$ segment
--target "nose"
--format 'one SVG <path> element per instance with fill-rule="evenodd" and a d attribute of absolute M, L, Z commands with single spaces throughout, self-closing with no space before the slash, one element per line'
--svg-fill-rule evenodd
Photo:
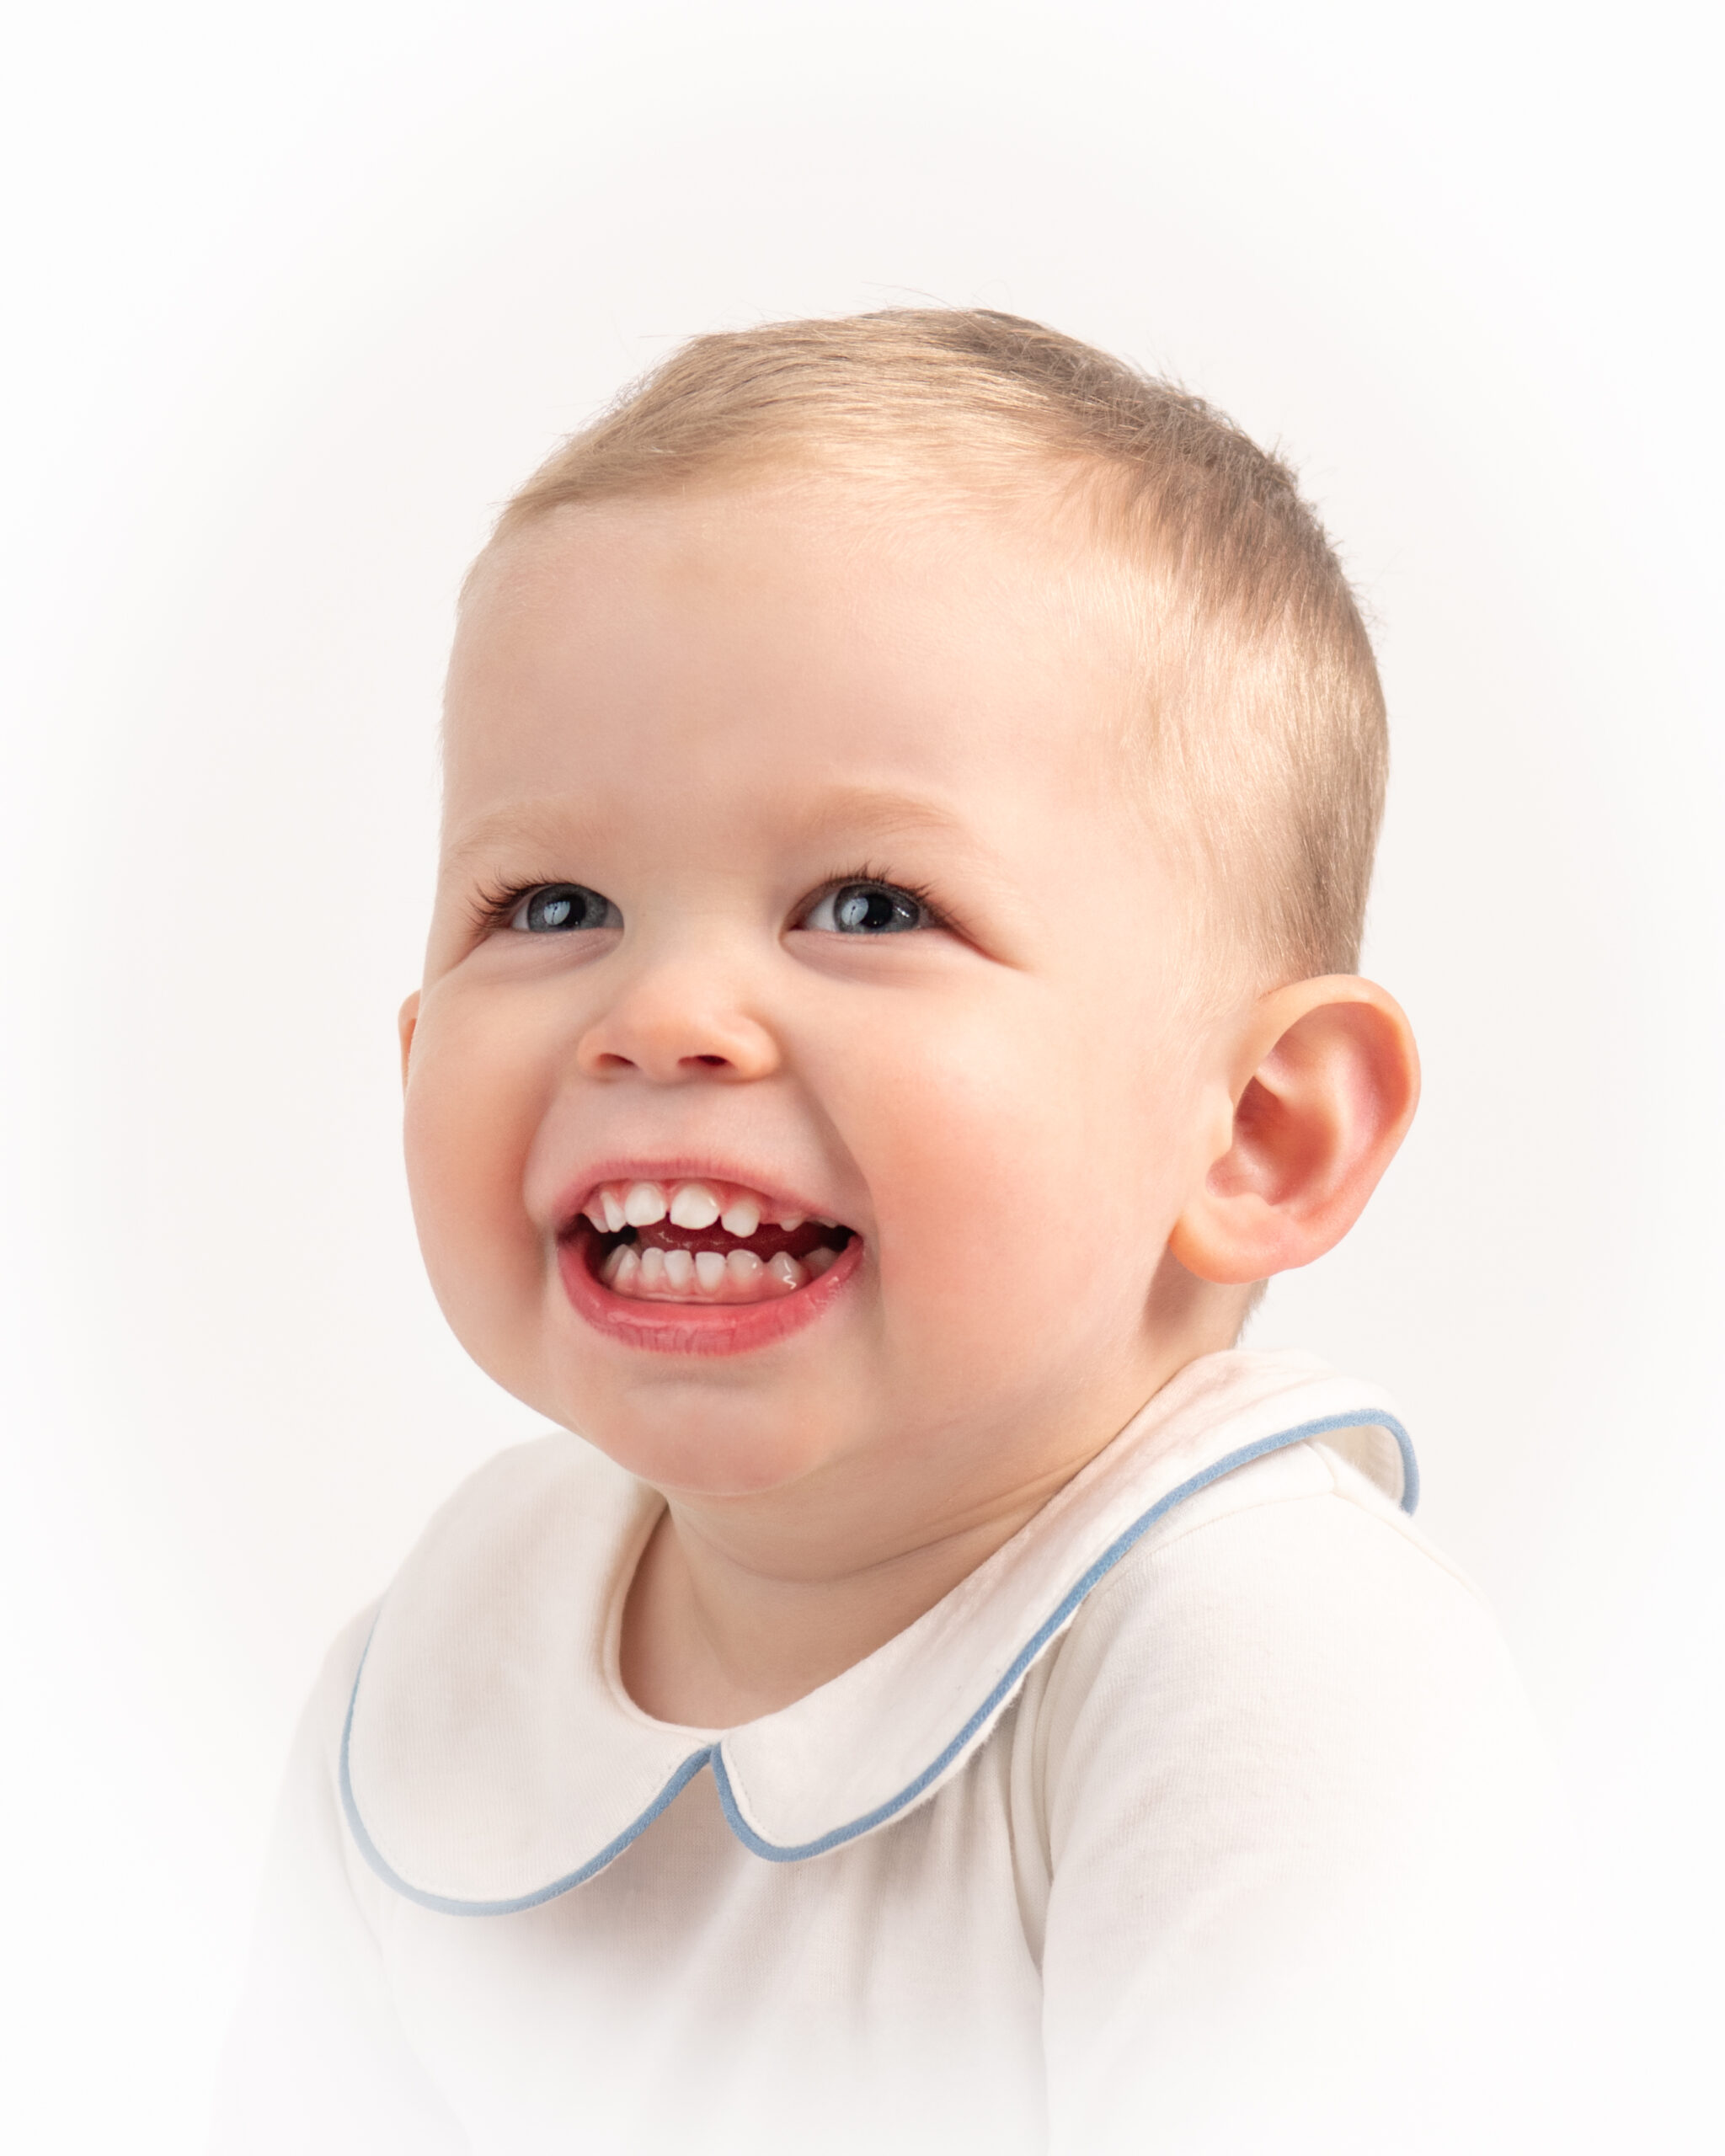
<path fill-rule="evenodd" d="M 778 1070 L 782 1057 L 772 1030 L 751 1012 L 719 961 L 690 953 L 676 960 L 642 964 L 584 1031 L 577 1048 L 576 1064 L 584 1075 L 601 1079 L 635 1073 L 655 1084 L 676 1084 L 702 1078 L 734 1081 L 761 1079 Z"/>

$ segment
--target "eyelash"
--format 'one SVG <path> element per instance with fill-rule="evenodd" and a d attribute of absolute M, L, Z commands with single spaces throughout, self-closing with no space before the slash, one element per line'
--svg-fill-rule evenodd
<path fill-rule="evenodd" d="M 549 878 L 519 885 L 494 884 L 483 887 L 474 894 L 470 910 L 474 934 L 485 935 L 507 925 L 523 900 L 535 891 L 546 888 L 551 883 L 565 879 Z"/>
<path fill-rule="evenodd" d="M 928 886 L 894 875 L 890 871 L 865 863 L 860 867 L 823 879 L 809 894 L 808 907 L 838 889 L 850 884 L 861 883 L 884 886 L 916 900 L 927 915 L 930 926 L 951 931 L 958 926 L 951 915 L 936 901 Z"/>
<path fill-rule="evenodd" d="M 918 902 L 933 926 L 951 931 L 957 926 L 951 915 L 937 903 L 927 885 L 898 878 L 885 869 L 865 863 L 857 867 L 822 879 L 809 894 L 809 907 L 838 889 L 852 883 L 878 884 L 898 891 Z M 533 893 L 569 878 L 550 878 L 518 884 L 485 885 L 475 893 L 470 905 L 474 933 L 483 936 L 507 925 L 523 901 Z"/>

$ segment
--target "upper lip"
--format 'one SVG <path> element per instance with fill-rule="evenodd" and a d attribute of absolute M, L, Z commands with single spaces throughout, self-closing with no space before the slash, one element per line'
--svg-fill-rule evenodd
<path fill-rule="evenodd" d="M 678 1157 L 669 1159 L 631 1158 L 601 1161 L 566 1182 L 554 1215 L 559 1236 L 573 1230 L 588 1199 L 603 1185 L 651 1182 L 665 1185 L 694 1181 L 743 1187 L 760 1194 L 782 1212 L 796 1212 L 810 1219 L 845 1225 L 841 1215 L 824 1203 L 737 1162 L 721 1163 L 711 1158 Z"/>

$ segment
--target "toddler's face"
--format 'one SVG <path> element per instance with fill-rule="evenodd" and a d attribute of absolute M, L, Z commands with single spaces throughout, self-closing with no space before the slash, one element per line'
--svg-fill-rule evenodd
<path fill-rule="evenodd" d="M 1011 518 L 955 510 L 896 520 L 814 482 L 555 513 L 488 562 L 465 611 L 450 680 L 446 841 L 423 995 L 408 1011 L 407 1149 L 414 1207 L 435 1289 L 462 1343 L 506 1387 L 662 1488 L 740 1496 L 826 1474 L 964 1491 L 1081 1457 L 1115 1429 L 1194 1345 L 1172 1339 L 1200 1290 L 1165 1254 L 1170 1229 L 1210 1161 L 1227 1102 L 1196 1006 L 1197 910 L 1127 803 L 1116 740 L 1141 689 L 1075 565 Z"/>

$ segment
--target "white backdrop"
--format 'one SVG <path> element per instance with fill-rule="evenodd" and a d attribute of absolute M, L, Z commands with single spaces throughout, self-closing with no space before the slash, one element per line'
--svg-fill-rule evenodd
<path fill-rule="evenodd" d="M 447 1342 L 418 1270 L 398 1163 L 395 1005 L 414 977 L 432 855 L 435 711 L 453 589 L 496 504 L 553 440 L 681 337 L 704 328 L 931 297 L 1026 312 L 1176 375 L 1295 458 L 1376 618 L 1397 755 L 1368 963 L 1410 1008 L 1428 1059 L 1421 1121 L 1378 1202 L 1342 1252 L 1271 1293 L 1256 1340 L 1300 1340 L 1397 1389 L 1423 1451 L 1429 1529 L 1493 1596 L 1567 1769 L 1579 1810 L 1595 1985 L 1616 2039 L 1596 2103 L 1602 2145 L 1717 2146 L 1705 2063 L 1717 2044 L 1720 1500 L 1721 783 L 1715 63 L 1700 6 L 1107 4 L 1107 0 L 710 0 L 602 9 L 595 0 L 302 0 L 292 9 L 105 0 L 13 26 L 3 129 L 8 247 L 4 878 L 4 1603 L 8 1979 L 28 2028 L 0 2131 L 31 2150 L 190 2148 L 238 1967 L 271 1796 L 297 1703 L 336 1625 L 381 1588 L 430 1508 L 467 1467 L 533 1425 Z"/>

